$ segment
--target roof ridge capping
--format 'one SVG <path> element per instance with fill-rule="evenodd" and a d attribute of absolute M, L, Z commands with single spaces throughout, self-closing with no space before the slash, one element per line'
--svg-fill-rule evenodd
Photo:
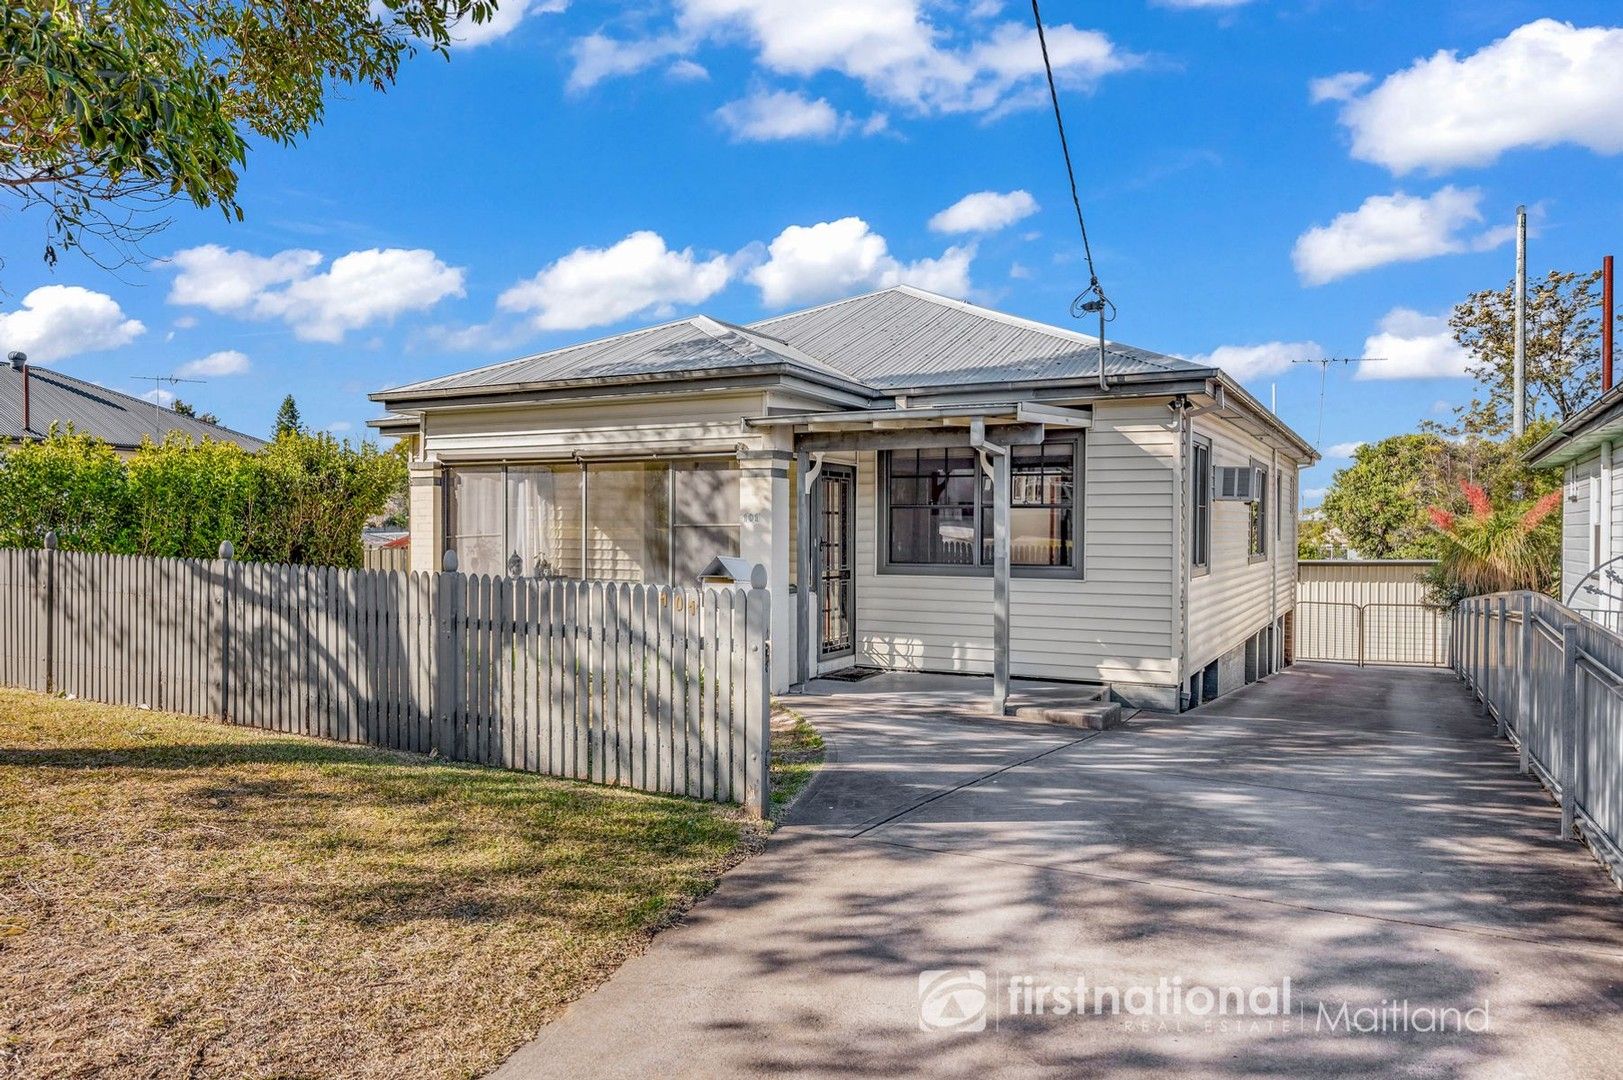
<path fill-rule="evenodd" d="M 836 300 L 770 317 L 748 325 L 753 330 L 773 323 L 888 294 L 900 294 L 970 314 L 974 316 L 1096 348 L 1099 340 L 1097 336 L 1048 323 L 1011 314 L 965 300 L 933 292 L 911 284 L 902 283 L 885 288 Z M 1179 370 L 1179 365 L 1188 365 L 1189 370 L 1201 366 L 1181 358 L 1106 339 L 1106 351 L 1122 356 L 1130 356 L 1168 371 Z"/>

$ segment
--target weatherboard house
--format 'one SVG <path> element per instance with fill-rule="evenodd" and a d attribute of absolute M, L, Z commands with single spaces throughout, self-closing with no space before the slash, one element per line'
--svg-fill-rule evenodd
<path fill-rule="evenodd" d="M 778 690 L 846 666 L 992 675 L 999 696 L 1012 676 L 1106 683 L 1120 701 L 1163 709 L 1185 708 L 1267 673 L 1283 663 L 1294 598 L 1297 470 L 1316 459 L 1312 448 L 1219 369 L 1115 343 L 1100 351 L 1098 339 L 902 286 L 738 326 L 702 315 L 374 393 L 388 413 L 373 426 L 412 442 L 412 567 L 434 571 L 450 549 L 464 572 L 693 584 L 722 555 L 764 566 L 772 597 L 772 678 Z"/>

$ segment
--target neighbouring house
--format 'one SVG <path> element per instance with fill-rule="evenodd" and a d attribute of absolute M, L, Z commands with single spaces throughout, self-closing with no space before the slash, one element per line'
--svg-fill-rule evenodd
<path fill-rule="evenodd" d="M 169 432 L 178 432 L 193 438 L 232 442 L 251 452 L 265 447 L 265 441 L 194 417 L 185 416 L 141 399 L 88 381 L 13 359 L 0 366 L 0 440 L 23 441 L 44 439 L 54 426 L 99 438 L 125 458 L 134 453 L 145 439 L 160 443 Z"/>
<path fill-rule="evenodd" d="M 778 690 L 845 666 L 994 675 L 1000 706 L 1009 675 L 1106 683 L 1124 702 L 1174 710 L 1227 691 L 1278 667 L 1295 595 L 1297 469 L 1317 459 L 1312 447 L 1218 369 L 1114 343 L 1100 356 L 1098 339 L 902 286 L 740 326 L 702 315 L 372 394 L 388 411 L 374 427 L 411 441 L 412 567 L 434 571 L 449 548 L 463 571 L 690 584 L 721 554 L 764 565 L 773 597 L 773 680 Z"/>
<path fill-rule="evenodd" d="M 1534 468 L 1561 468 L 1564 472 L 1560 601 L 1617 629 L 1623 621 L 1623 575 L 1605 565 L 1623 554 L 1623 384 L 1611 388 L 1532 447 L 1524 458 Z"/>

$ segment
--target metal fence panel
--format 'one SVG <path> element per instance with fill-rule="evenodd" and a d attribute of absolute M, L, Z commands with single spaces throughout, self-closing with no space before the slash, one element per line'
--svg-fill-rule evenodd
<path fill-rule="evenodd" d="M 1522 770 L 1533 773 L 1560 800 L 1563 812 L 1562 836 L 1570 835 L 1575 825 L 1619 882 L 1623 884 L 1623 636 L 1544 595 L 1525 592 L 1467 599 L 1455 611 L 1459 644 L 1453 667 L 1519 751 Z"/>

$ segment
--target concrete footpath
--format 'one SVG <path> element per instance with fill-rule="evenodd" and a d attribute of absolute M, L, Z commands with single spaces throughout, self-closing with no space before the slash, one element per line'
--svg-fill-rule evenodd
<path fill-rule="evenodd" d="M 1172 718 L 1140 714 L 1122 729 L 1093 732 L 971 717 L 947 694 L 911 691 L 902 683 L 796 700 L 834 747 L 835 759 L 764 852 L 727 875 L 715 894 L 514 1055 L 496 1077 L 805 1076 L 1623 1077 L 1623 900 L 1582 845 L 1556 839 L 1559 813 L 1446 672 L 1301 665 L 1203 709 Z M 1086 1012 L 1055 1008 L 1080 985 Z"/>

